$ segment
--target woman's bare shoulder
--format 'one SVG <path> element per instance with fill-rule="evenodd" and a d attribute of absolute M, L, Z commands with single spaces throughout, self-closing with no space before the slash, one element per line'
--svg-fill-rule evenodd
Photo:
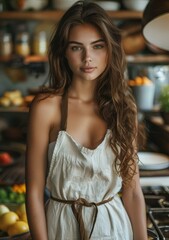
<path fill-rule="evenodd" d="M 61 102 L 62 96 L 53 94 L 48 95 L 50 94 L 47 93 L 41 93 L 37 95 L 36 95 L 31 104 L 31 109 L 34 108 L 40 108 L 44 109 L 46 108 L 50 110 L 50 108 L 54 107 L 55 105 L 55 108 L 59 107 Z"/>
<path fill-rule="evenodd" d="M 38 116 L 38 118 L 42 117 L 46 119 L 50 118 L 50 119 L 54 117 L 57 118 L 60 114 L 60 108 L 61 104 L 62 96 L 57 95 L 53 94 L 48 95 L 50 94 L 42 93 L 44 94 L 40 94 L 36 95 L 34 99 L 31 104 L 30 109 L 30 115 L 37 116 Z"/>

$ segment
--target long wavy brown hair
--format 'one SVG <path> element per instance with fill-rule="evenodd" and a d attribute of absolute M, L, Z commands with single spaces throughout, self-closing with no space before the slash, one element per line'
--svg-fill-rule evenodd
<path fill-rule="evenodd" d="M 70 87 L 72 80 L 72 73 L 65 57 L 65 53 L 67 46 L 70 29 L 77 24 L 82 24 L 86 23 L 94 25 L 102 35 L 106 43 L 108 50 L 108 61 L 106 69 L 99 77 L 97 86 L 95 90 L 95 100 L 98 105 L 100 114 L 107 124 L 108 128 L 112 130 L 112 137 L 110 143 L 116 157 L 115 162 L 116 171 L 123 179 L 124 184 L 130 182 L 136 172 L 137 150 L 136 142 L 137 136 L 137 112 L 135 104 L 124 76 L 126 68 L 126 64 L 124 52 L 122 47 L 120 30 L 115 26 L 105 11 L 95 3 L 86 1 L 77 1 L 72 7 L 67 10 L 61 19 L 52 37 L 49 48 L 49 89 L 53 89 L 53 92 L 63 93 Z"/>

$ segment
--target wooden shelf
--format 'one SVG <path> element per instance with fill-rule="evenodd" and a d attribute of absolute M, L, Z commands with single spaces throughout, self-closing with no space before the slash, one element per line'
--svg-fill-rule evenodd
<path fill-rule="evenodd" d="M 26 57 L 25 56 L 24 63 L 24 64 L 28 64 L 32 62 L 48 62 L 48 57 L 46 56 L 30 55 Z"/>
<path fill-rule="evenodd" d="M 28 64 L 34 62 L 46 62 L 48 61 L 48 57 L 46 56 L 34 55 L 30 55 L 28 56 L 27 56 L 23 58 L 22 57 L 23 64 L 27 65 Z M 0 56 L 0 62 L 2 63 L 6 63 L 14 61 L 17 61 L 17 55 L 12 55 L 8 57 L 6 57 Z"/>
<path fill-rule="evenodd" d="M 25 106 L 21 106 L 23 107 L 0 107 L 0 113 L 9 113 L 7 112 L 14 113 L 23 113 L 21 112 L 26 113 L 29 111 L 29 108 Z"/>
<path fill-rule="evenodd" d="M 134 64 L 143 63 L 169 63 L 169 55 L 154 55 L 150 54 L 152 55 L 129 55 L 125 58 L 127 58 L 127 62 L 130 63 Z"/>
<path fill-rule="evenodd" d="M 142 12 L 138 11 L 120 10 L 122 11 L 107 11 L 108 15 L 113 19 L 118 19 L 116 20 L 121 19 L 125 20 L 128 19 L 141 19 L 143 14 Z"/>
<path fill-rule="evenodd" d="M 44 11 L 11 11 L 1 12 L 0 15 L 0 19 L 7 20 L 35 20 L 54 21 L 58 21 L 64 13 L 64 11 L 56 10 L 48 10 Z M 142 12 L 138 11 L 135 11 L 123 10 L 121 11 L 107 11 L 108 15 L 113 19 L 141 19 L 142 17 Z"/>
<path fill-rule="evenodd" d="M 7 20 L 40 20 L 55 20 L 55 21 L 60 19 L 64 12 L 62 11 L 8 11 L 6 12 L 1 12 L 0 17 L 0 19 Z"/>

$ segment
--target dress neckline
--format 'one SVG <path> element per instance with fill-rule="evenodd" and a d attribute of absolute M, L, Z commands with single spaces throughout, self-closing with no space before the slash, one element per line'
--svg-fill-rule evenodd
<path fill-rule="evenodd" d="M 58 132 L 58 136 L 56 140 L 49 143 L 49 147 L 50 146 L 54 144 L 55 145 L 58 140 L 61 134 L 62 136 L 63 134 L 69 138 L 70 140 L 71 138 L 72 143 L 73 141 L 75 145 L 79 148 L 80 148 L 81 151 L 86 152 L 93 152 L 100 148 L 104 143 L 106 139 L 107 135 L 112 131 L 109 129 L 108 128 L 104 136 L 102 141 L 94 148 L 89 148 L 85 146 L 84 146 L 81 144 L 76 140 L 65 130 L 61 130 Z"/>
<path fill-rule="evenodd" d="M 84 146 L 77 141 L 74 137 L 67 132 L 67 125 L 68 103 L 68 93 L 66 90 L 62 97 L 61 112 L 61 124 L 60 129 L 58 133 L 57 139 L 56 140 L 51 142 L 48 144 L 49 146 L 54 144 L 55 146 L 57 142 L 59 137 L 64 134 L 66 136 L 70 138 L 68 139 L 72 139 L 71 140 L 81 151 L 86 152 L 91 152 L 91 153 L 95 151 L 102 146 L 105 141 L 105 140 L 107 136 L 111 131 L 110 129 L 107 129 L 104 136 L 102 141 L 94 148 L 89 148 L 85 146 Z"/>

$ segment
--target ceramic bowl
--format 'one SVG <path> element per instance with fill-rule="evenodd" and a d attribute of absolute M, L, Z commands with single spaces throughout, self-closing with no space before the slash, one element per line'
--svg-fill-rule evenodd
<path fill-rule="evenodd" d="M 148 0 L 123 0 L 123 3 L 126 8 L 130 10 L 143 11 L 148 3 L 150 1 Z"/>

